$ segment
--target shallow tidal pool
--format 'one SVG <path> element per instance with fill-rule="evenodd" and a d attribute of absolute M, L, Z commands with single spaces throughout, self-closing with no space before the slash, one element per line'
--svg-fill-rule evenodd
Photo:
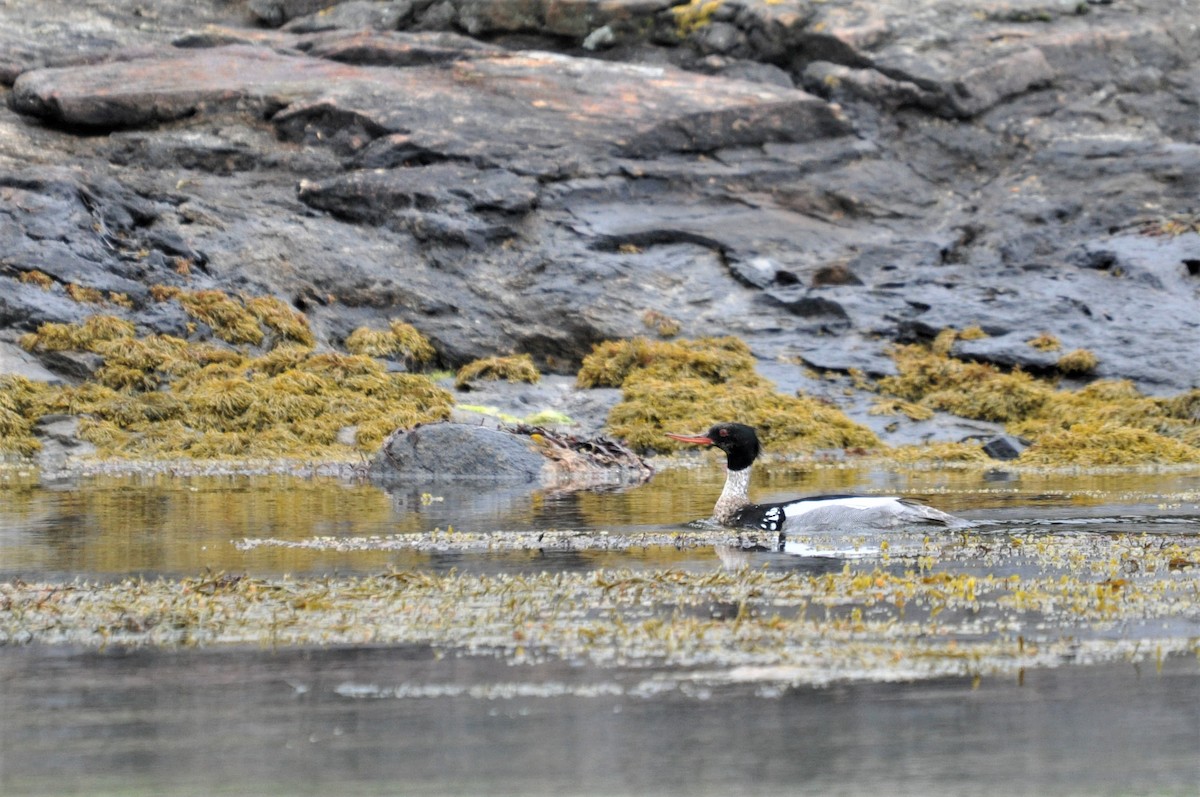
<path fill-rule="evenodd" d="M 833 466 L 777 466 L 755 474 L 756 501 L 823 491 L 915 496 L 973 522 L 967 530 L 848 531 L 792 536 L 785 546 L 689 522 L 708 515 L 725 475 L 715 466 L 671 466 L 637 489 L 586 492 L 499 490 L 430 485 L 389 491 L 352 479 L 275 476 L 107 476 L 46 484 L 11 470 L 0 479 L 0 794 L 420 793 L 425 794 L 943 794 L 1196 794 L 1200 779 L 1200 472 L 1057 474 L 1011 471 L 890 471 Z"/>

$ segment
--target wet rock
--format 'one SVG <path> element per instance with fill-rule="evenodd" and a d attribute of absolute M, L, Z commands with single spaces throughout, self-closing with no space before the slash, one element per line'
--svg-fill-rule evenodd
<path fill-rule="evenodd" d="M 45 415 L 36 426 L 35 431 L 42 446 L 37 456 L 38 465 L 45 474 L 63 468 L 69 457 L 87 458 L 96 454 L 96 446 L 78 437 L 79 418 L 74 416 L 60 415 Z"/>
<path fill-rule="evenodd" d="M 608 413 L 621 399 L 621 390 L 613 388 L 576 389 L 574 377 L 546 375 L 536 384 L 514 383 L 503 381 L 481 381 L 472 383 L 468 389 L 454 388 L 454 380 L 448 380 L 441 386 L 454 391 L 461 416 L 455 419 L 463 423 L 509 425 L 521 424 L 546 427 L 582 438 L 596 437 L 602 434 Z"/>
<path fill-rule="evenodd" d="M 513 226 L 536 205 L 537 182 L 499 169 L 481 169 L 453 164 L 435 164 L 420 168 L 380 169 L 354 172 L 319 182 L 301 182 L 299 198 L 311 206 L 331 212 L 342 218 L 379 225 L 393 224 L 420 237 L 436 236 L 479 247 L 517 234 Z M 480 219 L 476 224 L 461 226 L 452 234 L 449 221 L 435 232 L 425 224 L 435 213 L 444 216 Z"/>
<path fill-rule="evenodd" d="M 450 423 L 423 426 L 409 431 L 400 431 L 388 438 L 371 465 L 370 472 L 373 477 L 385 482 L 417 480 L 426 481 L 471 479 L 489 483 L 538 483 L 548 462 L 530 438 L 480 426 Z"/>
<path fill-rule="evenodd" d="M 61 378 L 53 372 L 47 369 L 40 361 L 18 346 L 10 343 L 0 341 L 0 374 L 19 376 L 32 381 L 53 384 L 62 384 Z"/>
<path fill-rule="evenodd" d="M 388 438 L 370 466 L 370 475 L 382 483 L 456 481 L 469 481 L 487 484 L 509 484 L 552 485 L 558 488 L 587 487 L 602 484 L 627 484 L 645 481 L 652 472 L 639 457 L 620 444 L 602 437 L 586 438 L 552 432 L 540 427 L 496 428 L 493 424 L 445 422 L 399 431 Z"/>
<path fill-rule="evenodd" d="M 982 449 L 990 458 L 1001 460 L 1016 460 L 1024 450 L 1028 447 L 1029 443 L 1020 438 L 1010 435 L 998 435 L 982 442 Z"/>
<path fill-rule="evenodd" d="M 503 54 L 503 50 L 454 33 L 444 32 L 415 33 L 407 32 L 353 32 L 355 33 L 307 37 L 294 43 L 297 49 L 310 55 L 346 63 L 367 66 L 387 66 L 400 67 L 439 63 L 486 55 L 497 56 Z"/>
<path fill-rule="evenodd" d="M 286 16 L 290 19 L 282 27 L 286 31 L 296 33 L 309 33 L 333 30 L 396 30 L 406 23 L 414 13 L 414 2 L 410 0 L 394 0 L 390 2 L 379 2 L 372 0 L 356 0 L 332 5 L 322 4 L 316 13 L 309 13 L 303 16 L 296 16 L 296 12 L 303 10 L 303 6 L 268 12 L 273 19 L 282 19 Z"/>
<path fill-rule="evenodd" d="M 277 294 L 305 310 L 322 342 L 336 345 L 357 326 L 402 318 L 432 338 L 442 367 L 500 353 L 531 352 L 543 371 L 572 372 L 597 340 L 640 334 L 647 309 L 678 319 L 683 335 L 740 334 L 759 356 L 794 368 L 889 374 L 894 343 L 931 340 L 942 328 L 980 326 L 990 337 L 957 344 L 960 356 L 1053 374 L 1057 357 L 1026 345 L 1044 331 L 1097 355 L 1096 377 L 1129 379 L 1154 394 L 1194 387 L 1200 328 L 1193 321 L 1200 267 L 1196 221 L 1200 39 L 1178 6 L 1044 2 L 967 3 L 897 0 L 721 4 L 705 18 L 657 1 L 468 0 L 320 3 L 286 0 L 83 4 L 48 0 L 0 10 L 0 80 L 16 83 L 0 119 L 0 327 L 8 340 L 46 321 L 72 321 L 88 311 L 65 293 L 70 284 L 128 295 L 133 308 L 105 307 L 149 330 L 179 334 L 185 321 L 145 298 L 152 284 Z M 52 278 L 48 291 L 20 280 L 35 269 Z M 585 40 L 604 28 L 603 47 L 580 59 Z"/>

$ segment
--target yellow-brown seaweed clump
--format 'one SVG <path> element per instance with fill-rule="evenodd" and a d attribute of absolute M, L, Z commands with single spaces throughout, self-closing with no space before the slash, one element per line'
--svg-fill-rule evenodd
<path fill-rule="evenodd" d="M 807 397 L 776 393 L 773 384 L 756 373 L 753 356 L 745 343 L 733 337 L 663 342 L 639 338 L 601 343 L 585 359 L 577 381 L 581 387 L 605 386 L 622 387 L 623 397 L 608 417 L 608 430 L 634 447 L 673 450 L 679 447 L 663 434 L 668 431 L 700 431 L 720 420 L 735 420 L 754 425 L 771 451 L 798 452 L 829 448 L 874 448 L 880 443 L 872 431 L 851 421 L 837 409 Z"/>
<path fill-rule="evenodd" d="M 1064 375 L 1073 376 L 1078 376 L 1090 374 L 1095 370 L 1099 363 L 1098 359 L 1094 353 L 1086 349 L 1075 349 L 1060 356 L 1056 364 L 1057 370 Z"/>
<path fill-rule="evenodd" d="M 1059 390 L 1051 383 L 1017 370 L 1007 373 L 989 364 L 964 362 L 947 355 L 948 347 L 900 346 L 893 353 L 900 374 L 878 381 L 879 392 L 925 407 L 971 418 L 1005 423 L 1009 432 L 1032 440 L 1034 444 L 1022 454 L 1019 462 L 1043 466 L 1091 466 L 1200 463 L 1200 416 L 1193 410 L 1200 402 L 1192 396 L 1198 391 L 1167 399 L 1143 396 L 1129 381 L 1098 380 L 1076 391 Z M 1064 372 L 1095 368 L 1095 356 L 1085 351 L 1062 356 L 1073 361 L 1058 368 Z"/>
<path fill-rule="evenodd" d="M 1006 373 L 989 364 L 960 361 L 948 355 L 948 346 L 931 348 L 915 344 L 899 347 L 892 353 L 900 373 L 879 380 L 878 389 L 883 393 L 938 410 L 973 419 L 1002 422 L 1014 421 L 1027 417 L 1045 403 L 1053 392 L 1050 386 L 1021 371 Z"/>
<path fill-rule="evenodd" d="M 175 299 L 227 343 L 265 342 L 268 348 L 255 354 L 212 341 L 193 341 L 160 334 L 137 336 L 133 324 L 112 316 L 93 316 L 78 324 L 46 324 L 20 341 L 29 350 L 88 351 L 104 358 L 94 380 L 72 387 L 39 386 L 13 376 L 0 380 L 0 448 L 27 456 L 37 450 L 31 427 L 43 414 L 60 413 L 81 416 L 79 435 L 95 445 L 100 456 L 144 458 L 190 457 L 200 459 L 286 457 L 337 459 L 377 447 L 393 430 L 449 417 L 452 396 L 425 375 L 389 372 L 384 364 L 367 355 L 313 351 L 314 339 L 304 316 L 273 297 L 236 299 L 214 291 L 195 293 L 164 291 L 163 300 Z"/>
<path fill-rule="evenodd" d="M 364 327 L 358 328 L 347 337 L 344 343 L 348 351 L 354 354 L 383 358 L 401 357 L 409 366 L 428 363 L 434 359 L 435 352 L 430 342 L 412 326 L 399 320 L 392 320 L 388 330 L 375 330 Z"/>
<path fill-rule="evenodd" d="M 265 333 L 258 322 L 242 303 L 220 291 L 214 290 L 195 292 L 181 292 L 175 297 L 189 315 L 208 325 L 216 337 L 229 343 L 236 344 L 246 343 L 256 345 L 262 343 Z"/>
<path fill-rule="evenodd" d="M 506 356 L 502 356 L 479 359 L 465 365 L 456 373 L 455 386 L 461 389 L 474 381 L 494 381 L 501 380 L 534 384 L 540 381 L 541 375 L 529 354 Z"/>
<path fill-rule="evenodd" d="M 40 412 L 44 395 L 48 388 L 44 385 L 16 375 L 0 375 L 0 452 L 29 456 L 36 454 L 41 448 L 41 443 L 33 436 L 33 425 Z"/>

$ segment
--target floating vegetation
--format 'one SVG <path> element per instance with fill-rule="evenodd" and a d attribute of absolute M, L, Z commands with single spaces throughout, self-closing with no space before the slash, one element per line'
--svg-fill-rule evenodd
<path fill-rule="evenodd" d="M 460 368 L 456 375 L 455 386 L 460 389 L 467 387 L 474 381 L 494 381 L 501 380 L 534 384 L 540 381 L 541 375 L 529 354 L 505 356 L 478 359 Z"/>
<path fill-rule="evenodd" d="M 273 296 L 236 299 L 214 291 L 191 293 L 171 289 L 157 292 L 163 301 L 176 300 L 194 317 L 210 326 L 215 336 L 229 343 L 267 343 L 268 349 L 256 355 L 212 341 L 192 341 L 165 335 L 137 336 L 133 323 L 110 315 L 93 315 L 79 324 L 45 324 L 20 342 L 29 351 L 80 351 L 96 353 L 104 360 L 91 382 L 69 387 L 33 387 L 25 380 L 8 379 L 0 383 L 0 448 L 27 456 L 38 449 L 31 430 L 40 416 L 54 412 L 82 416 L 78 433 L 105 457 L 225 459 L 230 458 L 299 457 L 341 459 L 376 447 L 395 429 L 447 418 L 453 403 L 450 394 L 422 375 L 391 372 L 371 356 L 312 351 L 313 336 L 304 317 Z M 399 340 L 429 344 L 408 325 L 393 323 L 391 333 Z M 352 432 L 353 447 L 338 440 Z"/>
<path fill-rule="evenodd" d="M 584 361 L 577 380 L 581 387 L 607 386 L 623 388 L 623 400 L 609 413 L 608 430 L 637 449 L 677 450 L 680 446 L 664 436 L 667 431 L 699 431 L 719 420 L 735 419 L 755 426 L 769 450 L 784 453 L 819 449 L 872 448 L 880 445 L 875 433 L 851 421 L 836 408 L 804 396 L 791 396 L 776 392 L 773 384 L 756 373 L 754 357 L 745 343 L 734 337 L 664 342 L 638 338 L 600 343 Z"/>
<path fill-rule="evenodd" d="M 949 347 L 911 345 L 898 347 L 893 354 L 900 374 L 879 380 L 877 388 L 880 392 L 929 409 L 946 411 L 967 418 L 1005 423 L 1009 432 L 1034 441 L 1018 462 L 1043 466 L 1096 466 L 1189 463 L 1200 462 L 1200 401 L 1191 393 L 1168 399 L 1143 396 L 1129 381 L 1098 380 L 1076 391 L 1057 390 L 1051 383 L 1018 370 L 1007 373 L 989 364 L 962 361 L 945 354 Z M 1095 356 L 1081 349 L 1062 356 L 1059 369 L 1083 374 L 1095 367 Z"/>
<path fill-rule="evenodd" d="M 261 579 L 233 573 L 214 573 L 178 580 L 0 584 L 0 643 L 191 647 L 227 645 L 429 645 L 442 652 L 503 657 L 508 661 L 553 660 L 602 666 L 651 666 L 741 673 L 741 678 L 792 683 L 1015 675 L 1021 668 L 1114 660 L 1157 660 L 1171 653 L 1200 653 L 1194 632 L 1200 611 L 1193 597 L 1200 571 L 1200 547 L 1195 538 L 1166 535 L 1041 535 L 1018 531 L 1009 534 L 920 540 L 905 556 L 886 551 L 825 573 L 745 567 L 733 555 L 710 569 L 587 569 L 495 575 L 404 569 L 371 576 Z M 337 551 L 412 548 L 438 552 L 563 547 L 582 551 L 613 542 L 619 535 L 542 532 L 523 535 L 434 532 L 365 538 L 321 537 L 301 541 L 247 540 L 241 549 L 278 545 Z M 729 532 L 686 531 L 674 539 L 631 539 L 631 545 L 708 546 Z"/>

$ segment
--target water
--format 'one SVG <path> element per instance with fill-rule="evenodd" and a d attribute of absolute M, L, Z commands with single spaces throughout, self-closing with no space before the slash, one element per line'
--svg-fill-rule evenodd
<path fill-rule="evenodd" d="M 378 572 L 385 569 L 444 565 L 448 556 L 396 551 L 338 551 L 269 547 L 241 551 L 231 543 L 250 537 L 298 541 L 315 537 L 354 538 L 451 528 L 471 532 L 605 529 L 615 533 L 678 530 L 683 523 L 707 516 L 722 486 L 723 473 L 718 467 L 665 470 L 646 485 L 631 490 L 587 492 L 531 492 L 521 489 L 486 490 L 445 485 L 386 491 L 369 484 L 330 479 L 237 476 L 178 478 L 164 476 L 105 478 L 48 487 L 31 484 L 0 485 L 0 578 L 46 579 L 113 578 L 130 575 L 193 575 L 207 569 L 263 575 Z M 1095 532 L 1200 533 L 1200 474 L 1056 475 L 914 471 L 893 473 L 847 469 L 777 470 L 757 474 L 753 489 L 756 500 L 769 501 L 807 493 L 858 491 L 909 495 L 1002 530 L 1084 528 Z M 714 552 L 637 551 L 627 555 L 587 554 L 587 565 L 639 564 L 670 567 L 691 559 L 713 562 Z M 494 557 L 462 564 L 543 568 L 543 555 L 526 552 L 499 563 Z M 567 566 L 568 556 L 552 566 Z"/>
<path fill-rule="evenodd" d="M 1067 633 L 1081 643 L 1121 642 L 1128 653 L 1098 664 L 1012 669 L 1002 676 L 900 677 L 811 684 L 770 677 L 712 677 L 717 667 L 485 654 L 471 655 L 419 643 L 320 647 L 95 648 L 66 645 L 0 646 L 0 795 L 397 794 L 1200 794 L 1200 598 L 1164 619 L 1085 623 Z M 453 529 L 464 533 L 609 531 L 612 535 L 675 532 L 709 512 L 722 483 L 719 468 L 686 468 L 662 472 L 647 486 L 625 491 L 553 494 L 437 487 L 385 492 L 367 484 L 277 477 L 109 478 L 52 487 L 11 480 L 0 488 L 0 581 L 67 583 L 79 577 L 107 583 L 129 576 L 187 577 L 209 570 L 264 578 L 375 574 L 396 570 L 457 574 L 679 570 L 700 575 L 730 568 L 730 550 L 652 545 L 624 550 L 427 550 L 416 547 L 339 550 L 337 543 Z M 1200 575 L 1191 560 L 1200 549 L 1200 474 L 1089 475 L 777 469 L 756 474 L 754 496 L 765 501 L 808 492 L 902 492 L 977 522 L 970 555 L 936 564 L 928 571 L 1031 578 L 1060 571 L 1085 579 L 1088 589 L 1123 589 L 1092 557 L 1114 557 L 1113 572 L 1196 596 Z M 856 544 L 872 551 L 850 565 L 896 574 L 914 566 L 901 556 L 906 543 L 918 550 L 927 532 L 879 538 L 861 534 Z M 842 573 L 844 557 L 797 557 L 774 553 L 736 553 L 745 563 L 780 575 Z M 1135 571 L 1129 546 L 1180 543 L 1180 564 L 1152 575 Z M 1021 553 L 995 557 L 1001 548 L 1077 538 L 1085 542 L 1059 566 Z M 994 630 L 973 639 L 971 609 L 949 607 L 942 616 L 966 646 L 1002 634 Z M 1164 635 L 1184 642 L 1158 657 L 1136 646 Z M 305 549 L 284 543 L 329 542 Z M 272 541 L 246 549 L 244 539 Z"/>
<path fill-rule="evenodd" d="M 1196 753 L 1200 672 L 1195 659 L 1172 661 L 1159 672 L 1120 665 L 1029 672 L 1022 683 L 989 681 L 975 689 L 964 679 L 797 689 L 766 699 L 745 688 L 696 697 L 674 693 L 655 698 L 607 692 L 572 694 L 554 687 L 586 683 L 592 675 L 564 666 L 514 669 L 487 659 L 434 660 L 427 651 L 355 649 L 322 651 L 77 654 L 23 650 L 1 655 L 0 785 L 5 795 L 191 794 L 650 795 L 903 794 L 994 795 L 1194 794 L 1200 771 Z M 349 686 L 528 684 L 525 695 L 374 697 Z M 619 683 L 641 681 L 646 672 L 617 673 Z"/>

